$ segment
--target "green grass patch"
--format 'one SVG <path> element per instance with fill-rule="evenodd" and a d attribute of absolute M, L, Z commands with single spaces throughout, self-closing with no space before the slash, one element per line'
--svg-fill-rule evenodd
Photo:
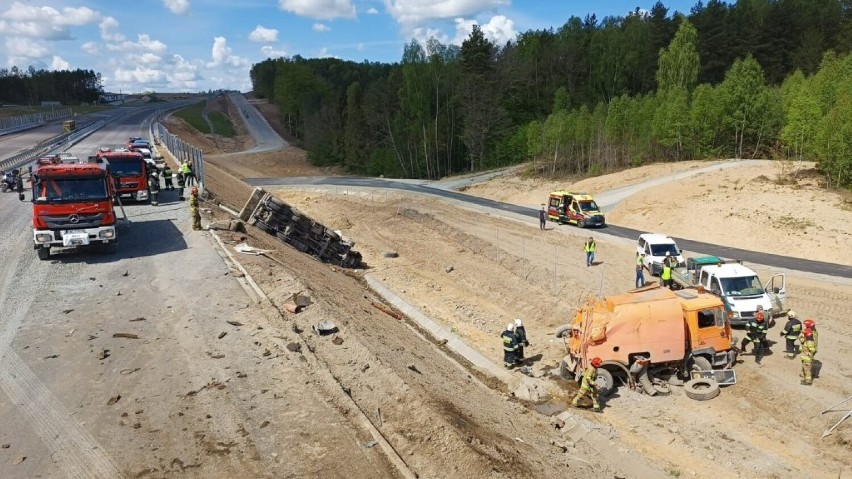
<path fill-rule="evenodd" d="M 65 106 L 57 107 L 35 106 L 21 106 L 0 108 L 0 118 L 5 118 L 40 113 L 49 112 L 53 109 L 70 108 L 73 114 L 81 115 L 108 110 L 114 108 L 110 106 L 100 106 L 85 105 L 83 106 Z"/>
<path fill-rule="evenodd" d="M 192 106 L 176 111 L 174 115 L 182 119 L 190 126 L 201 133 L 208 134 L 206 133 L 211 133 L 207 123 L 202 116 L 202 112 L 205 106 L 204 102 L 201 102 Z"/>
<path fill-rule="evenodd" d="M 224 137 L 233 138 L 236 134 L 235 129 L 229 117 L 220 112 L 209 112 L 208 117 L 213 125 L 214 133 Z"/>

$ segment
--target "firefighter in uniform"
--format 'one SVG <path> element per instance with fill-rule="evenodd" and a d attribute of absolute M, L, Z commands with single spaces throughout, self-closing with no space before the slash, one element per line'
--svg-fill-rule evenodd
<path fill-rule="evenodd" d="M 158 198 L 160 190 L 159 174 L 159 170 L 153 170 L 149 172 L 148 183 L 150 195 L 150 201 L 152 206 L 158 206 Z"/>
<path fill-rule="evenodd" d="M 580 407 L 579 402 L 583 397 L 588 395 L 592 401 L 593 405 L 593 410 L 597 412 L 601 410 L 598 400 L 597 386 L 596 383 L 598 373 L 597 369 L 601 366 L 602 362 L 599 357 L 595 357 L 590 361 L 590 365 L 586 369 L 582 377 L 579 390 L 572 402 L 573 407 Z"/>
<path fill-rule="evenodd" d="M 805 319 L 803 325 L 803 329 L 811 329 L 813 337 L 814 346 L 818 348 L 818 332 L 815 326 L 815 322 L 811 319 Z M 815 356 L 815 351 L 814 354 Z"/>
<path fill-rule="evenodd" d="M 502 332 L 501 336 L 503 344 L 504 356 L 504 366 L 507 368 L 512 368 L 515 363 L 515 352 L 518 345 L 514 329 L 516 324 L 510 323 L 506 326 L 506 330 Z"/>
<path fill-rule="evenodd" d="M 800 384 L 805 385 L 811 385 L 813 381 L 812 372 L 813 374 L 813 365 L 814 357 L 817 351 L 816 344 L 814 340 L 812 329 L 805 329 L 800 336 L 799 339 L 801 343 L 801 352 L 800 356 L 802 363 L 802 379 Z"/>
<path fill-rule="evenodd" d="M 788 359 L 793 359 L 796 354 L 796 343 L 803 329 L 801 321 L 797 317 L 796 313 L 790 310 L 787 314 L 788 320 L 784 328 L 779 334 L 784 337 L 786 341 L 786 346 L 785 357 Z"/>
<path fill-rule="evenodd" d="M 193 230 L 201 230 L 201 219 L 199 210 L 198 197 L 198 189 L 193 186 L 189 200 L 190 215 L 192 219 L 193 225 Z"/>
<path fill-rule="evenodd" d="M 174 190 L 173 179 L 173 173 L 169 166 L 166 164 L 163 170 L 163 175 L 165 182 L 165 189 L 170 190 Z"/>
<path fill-rule="evenodd" d="M 762 311 L 758 310 L 755 318 L 746 324 L 746 334 L 741 343 L 740 348 L 743 354 L 745 354 L 745 348 L 749 343 L 754 342 L 754 346 L 753 353 L 756 357 L 756 362 L 759 363 L 761 359 L 766 336 L 766 327 L 764 318 Z"/>
<path fill-rule="evenodd" d="M 595 258 L 596 244 L 593 238 L 589 237 L 588 241 L 584 243 L 584 250 L 586 254 L 586 259 L 587 267 L 592 265 Z"/>
<path fill-rule="evenodd" d="M 523 325 L 522 320 L 518 318 L 514 321 L 515 327 L 515 332 L 517 347 L 516 345 L 514 361 L 518 365 L 523 364 L 524 360 L 524 347 L 530 345 L 526 335 L 525 328 Z"/>

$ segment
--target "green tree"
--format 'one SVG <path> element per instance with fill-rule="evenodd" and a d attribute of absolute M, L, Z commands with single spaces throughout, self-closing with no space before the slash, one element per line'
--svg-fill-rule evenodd
<path fill-rule="evenodd" d="M 763 70 L 754 58 L 750 55 L 744 59 L 737 60 L 728 72 L 719 89 L 720 99 L 723 105 L 723 122 L 733 136 L 733 153 L 738 158 L 742 158 L 746 151 L 752 150 L 751 157 L 756 154 L 766 132 L 761 120 L 771 114 L 772 100 L 764 81 Z"/>
<path fill-rule="evenodd" d="M 697 82 L 700 66 L 700 62 L 697 47 L 698 38 L 697 31 L 688 20 L 683 19 L 674 38 L 669 46 L 660 51 L 659 58 L 659 66 L 656 76 L 658 89 L 664 91 L 675 89 L 690 91 L 694 88 Z"/>

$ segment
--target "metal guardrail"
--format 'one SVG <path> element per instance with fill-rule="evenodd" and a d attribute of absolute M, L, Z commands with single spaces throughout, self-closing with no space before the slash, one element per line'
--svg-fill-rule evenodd
<path fill-rule="evenodd" d="M 205 181 L 203 153 L 201 150 L 185 142 L 178 136 L 170 133 L 163 124 L 157 122 L 153 124 L 152 130 L 156 130 L 157 134 L 155 137 L 159 137 L 160 146 L 165 147 L 176 158 L 178 162 L 189 161 L 202 191 L 204 189 Z"/>
<path fill-rule="evenodd" d="M 37 127 L 42 125 L 49 121 L 67 118 L 73 115 L 71 108 L 57 108 L 50 111 L 26 115 L 22 115 L 5 118 L 0 119 L 0 136 L 17 132 Z"/>
<path fill-rule="evenodd" d="M 0 170 L 7 170 L 21 167 L 27 164 L 35 158 L 49 153 L 53 150 L 60 148 L 67 148 L 71 146 L 106 125 L 106 121 L 101 120 L 85 127 L 68 133 L 64 133 L 39 144 L 33 148 L 1 161 L 0 162 Z"/>

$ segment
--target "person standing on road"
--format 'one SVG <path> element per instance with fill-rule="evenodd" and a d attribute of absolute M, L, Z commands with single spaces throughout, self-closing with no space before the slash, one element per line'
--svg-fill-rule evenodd
<path fill-rule="evenodd" d="M 763 349 L 766 339 L 766 327 L 764 318 L 762 314 L 756 314 L 755 318 L 746 324 L 746 334 L 741 343 L 740 349 L 744 355 L 747 344 L 753 342 L 754 344 L 753 354 L 755 355 L 755 362 L 759 364 L 762 358 Z"/>
<path fill-rule="evenodd" d="M 801 377 L 803 378 L 800 384 L 805 385 L 811 385 L 813 381 L 813 365 L 814 359 L 817 349 L 813 336 L 813 331 L 810 329 L 805 329 L 800 336 L 799 339 L 801 343 L 801 350 L 802 372 Z"/>
<path fill-rule="evenodd" d="M 539 213 L 540 226 L 540 230 L 545 231 L 546 227 L 547 213 L 545 209 L 545 204 L 542 204 Z"/>
<path fill-rule="evenodd" d="M 503 344 L 504 356 L 504 366 L 507 368 L 512 368 L 515 363 L 515 353 L 518 345 L 514 330 L 515 326 L 515 322 L 507 324 L 505 332 L 504 330 L 501 335 Z"/>
<path fill-rule="evenodd" d="M 524 352 L 524 347 L 530 345 L 526 335 L 525 328 L 520 318 L 516 318 L 514 323 L 515 325 L 515 336 L 517 345 L 515 351 L 515 364 L 519 365 L 523 364 L 525 359 Z"/>
<path fill-rule="evenodd" d="M 637 252 L 636 259 L 636 267 L 635 265 L 636 272 L 635 283 L 635 287 L 638 288 L 645 286 L 645 282 L 643 266 L 643 261 L 646 254 Z"/>
<path fill-rule="evenodd" d="M 660 274 L 660 278 L 663 285 L 671 290 L 672 282 L 672 264 L 671 257 L 669 252 L 667 252 L 662 264 L 662 269 Z"/>
<path fill-rule="evenodd" d="M 190 216 L 191 216 L 193 224 L 193 230 L 201 230 L 201 219 L 199 210 L 198 189 L 194 186 L 191 191 L 191 195 L 189 199 Z"/>
<path fill-rule="evenodd" d="M 818 332 L 816 328 L 815 323 L 812 319 L 805 319 L 803 325 L 803 329 L 811 329 L 815 348 L 819 347 L 818 346 Z M 814 351 L 815 356 L 816 351 Z"/>
<path fill-rule="evenodd" d="M 601 409 L 598 399 L 597 386 L 596 382 L 598 373 L 597 368 L 601 367 L 602 361 L 599 357 L 595 357 L 591 361 L 589 366 L 585 371 L 582 377 L 579 391 L 574 398 L 571 405 L 576 408 L 580 408 L 579 403 L 582 398 L 586 396 L 589 396 L 593 404 L 593 410 L 600 413 Z"/>
<path fill-rule="evenodd" d="M 163 175 L 165 183 L 165 189 L 170 190 L 174 190 L 173 179 L 173 173 L 169 166 L 165 164 L 163 171 Z"/>
<path fill-rule="evenodd" d="M 801 321 L 797 317 L 796 312 L 791 310 L 787 314 L 788 321 L 780 333 L 780 335 L 784 337 L 786 341 L 785 358 L 790 359 L 795 358 L 796 352 L 796 343 L 803 329 Z"/>
<path fill-rule="evenodd" d="M 584 243 L 584 250 L 586 254 L 586 259 L 587 267 L 591 266 L 594 261 L 595 257 L 596 248 L 596 244 L 593 238 L 589 237 L 588 241 Z"/>
<path fill-rule="evenodd" d="M 158 198 L 160 190 L 160 184 L 158 175 L 159 171 L 157 170 L 153 170 L 149 172 L 148 183 L 150 195 L 150 202 L 152 206 L 158 206 Z"/>
<path fill-rule="evenodd" d="M 184 197 L 185 177 L 178 168 L 177 178 L 178 190 L 178 200 L 182 201 L 186 199 Z"/>

